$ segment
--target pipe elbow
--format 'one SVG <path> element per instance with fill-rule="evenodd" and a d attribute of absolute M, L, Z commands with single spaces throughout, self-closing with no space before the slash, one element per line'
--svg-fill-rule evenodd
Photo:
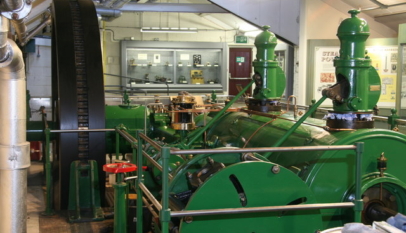
<path fill-rule="evenodd" d="M 17 75 L 21 72 L 24 74 L 24 64 L 21 50 L 20 50 L 13 40 L 8 39 L 8 41 L 7 45 L 8 55 L 3 62 L 0 63 L 0 74 L 1 72 L 0 78 L 3 79 L 15 79 L 24 78 L 24 75 L 23 76 Z M 5 75 L 7 74 L 12 74 L 10 75 Z"/>

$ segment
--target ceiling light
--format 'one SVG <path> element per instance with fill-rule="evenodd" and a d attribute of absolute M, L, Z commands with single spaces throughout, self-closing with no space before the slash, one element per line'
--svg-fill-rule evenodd
<path fill-rule="evenodd" d="M 158 28 L 152 27 L 154 28 L 142 27 L 140 31 L 144 33 L 196 33 L 198 32 L 196 28 L 162 28 Z"/>

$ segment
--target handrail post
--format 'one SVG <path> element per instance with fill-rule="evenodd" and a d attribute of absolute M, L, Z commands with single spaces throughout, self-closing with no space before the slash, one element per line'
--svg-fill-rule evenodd
<path fill-rule="evenodd" d="M 46 191 L 47 189 L 46 198 L 46 207 L 45 211 L 42 215 L 53 215 L 54 213 L 52 208 L 53 204 L 53 195 L 52 197 L 53 192 L 53 188 L 51 172 L 50 151 L 50 130 L 51 129 L 47 128 L 43 131 L 45 131 L 45 159 L 46 179 Z"/>
<path fill-rule="evenodd" d="M 363 200 L 361 197 L 361 189 L 362 169 L 362 155 L 364 151 L 364 142 L 357 142 L 356 144 L 355 142 L 356 150 L 356 164 L 355 191 L 354 210 L 355 214 L 354 221 L 357 222 L 361 222 L 361 219 L 363 207 Z"/>
<path fill-rule="evenodd" d="M 162 163 L 163 167 L 162 176 L 162 210 L 160 211 L 161 231 L 163 233 L 168 233 L 169 231 L 169 224 L 171 216 L 170 217 L 169 200 L 169 176 L 168 178 L 169 172 L 169 165 L 170 151 L 170 147 L 162 147 L 161 153 L 162 157 Z"/>
<path fill-rule="evenodd" d="M 143 232 L 143 203 L 142 199 L 143 195 L 142 190 L 140 187 L 140 183 L 144 181 L 142 177 L 142 171 L 143 173 L 142 166 L 143 157 L 142 150 L 143 152 L 142 144 L 142 140 L 139 135 L 142 132 L 138 130 L 137 132 L 136 130 L 136 136 L 137 142 L 133 144 L 133 154 L 132 158 L 133 162 L 136 162 L 137 166 L 137 177 L 138 177 L 135 183 L 136 184 L 137 202 L 137 208 L 136 212 L 137 216 L 137 228 L 136 226 L 137 231 L 135 232 Z M 135 157 L 136 155 L 136 159 L 135 161 Z"/>
<path fill-rule="evenodd" d="M 116 140 L 116 147 L 115 149 L 116 153 L 115 151 L 116 155 L 116 159 L 119 160 L 119 151 L 120 145 L 119 141 L 120 141 L 118 130 L 119 130 L 119 127 L 117 127 L 115 132 Z"/>

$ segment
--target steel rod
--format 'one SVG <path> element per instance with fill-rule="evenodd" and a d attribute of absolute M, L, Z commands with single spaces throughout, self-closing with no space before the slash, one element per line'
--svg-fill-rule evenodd
<path fill-rule="evenodd" d="M 307 118 L 308 117 L 322 104 L 327 97 L 326 96 L 322 96 L 312 107 L 293 125 L 273 146 L 274 147 L 278 147 L 282 145 L 287 139 Z M 263 156 L 267 158 L 271 156 L 272 152 L 268 152 L 263 155 Z"/>
<path fill-rule="evenodd" d="M 159 218 L 159 216 L 151 206 L 151 204 L 147 201 L 148 200 L 144 198 L 146 197 L 142 197 L 142 200 L 144 204 L 148 209 L 150 211 L 154 218 Z"/>
<path fill-rule="evenodd" d="M 197 210 L 175 211 L 171 211 L 171 217 L 177 217 L 198 216 L 208 215 L 231 214 L 251 213 L 262 212 L 266 212 L 289 211 L 305 210 L 314 209 L 319 209 L 342 208 L 349 208 L 354 207 L 354 203 L 350 202 L 345 202 L 341 203 L 337 203 L 315 204 L 291 205 L 283 206 L 268 206 L 262 207 L 240 208 L 231 208 L 217 209 Z"/>
<path fill-rule="evenodd" d="M 125 139 L 130 143 L 136 143 L 137 141 L 137 139 L 136 139 L 130 134 L 126 131 L 122 129 L 117 129 L 116 131 Z"/>
<path fill-rule="evenodd" d="M 153 140 L 149 138 L 149 137 L 142 133 L 138 134 L 141 136 L 139 137 L 143 139 L 147 142 L 152 146 L 159 151 L 161 151 L 162 147 Z"/>
<path fill-rule="evenodd" d="M 152 195 L 148 189 L 143 183 L 139 183 L 139 186 L 141 190 L 142 190 L 144 194 L 148 199 L 156 208 L 159 212 L 162 208 L 162 206 L 156 198 Z"/>
<path fill-rule="evenodd" d="M 150 162 L 159 170 L 162 172 L 163 172 L 163 170 L 162 166 L 153 159 L 149 154 L 144 151 L 142 153 L 145 158 Z M 170 173 L 169 175 L 169 179 L 172 180 L 173 177 Z"/>
<path fill-rule="evenodd" d="M 74 129 L 70 130 L 50 130 L 51 133 L 70 133 L 87 132 L 102 132 L 115 131 L 115 129 Z"/>
<path fill-rule="evenodd" d="M 267 147 L 245 148 L 230 148 L 208 149 L 202 149 L 184 150 L 180 150 L 175 148 L 171 148 L 171 154 L 181 155 L 188 154 L 194 154 L 217 153 L 236 153 L 259 152 L 274 152 L 297 151 L 316 151 L 339 150 L 355 150 L 357 146 L 351 145 L 340 145 L 336 146 L 311 146 L 289 147 Z"/>

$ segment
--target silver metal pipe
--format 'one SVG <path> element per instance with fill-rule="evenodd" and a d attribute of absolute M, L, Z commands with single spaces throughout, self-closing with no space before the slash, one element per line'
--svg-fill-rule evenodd
<path fill-rule="evenodd" d="M 171 211 L 171 217 L 177 217 L 196 216 L 226 214 L 235 214 L 248 213 L 265 212 L 288 211 L 306 210 L 313 209 L 319 209 L 342 208 L 349 208 L 354 207 L 354 203 L 350 202 L 346 202 L 342 203 L 338 203 L 318 204 L 308 204 L 298 205 L 276 206 L 255 207 L 247 208 L 235 208 L 215 209 L 199 210 Z"/>
<path fill-rule="evenodd" d="M 117 0 L 117 1 L 113 3 L 112 8 L 117 9 L 121 8 L 126 4 L 130 2 L 130 0 Z"/>
<path fill-rule="evenodd" d="M 104 7 L 109 8 L 118 0 L 106 0 L 102 3 Z"/>
<path fill-rule="evenodd" d="M 215 153 L 217 154 L 222 153 L 237 153 L 260 152 L 274 152 L 297 151 L 316 151 L 339 150 L 355 150 L 357 146 L 351 145 L 340 145 L 338 146 L 311 146 L 289 147 L 277 147 L 243 148 L 230 148 L 208 149 L 202 149 L 184 150 L 180 150 L 176 148 L 171 148 L 170 153 L 178 155 L 198 154 Z"/>
<path fill-rule="evenodd" d="M 119 10 L 108 8 L 103 8 L 97 7 L 96 10 L 97 14 L 98 14 L 104 17 L 111 17 L 116 18 L 121 16 L 122 14 L 123 13 Z"/>
<path fill-rule="evenodd" d="M 159 212 L 162 208 L 162 206 L 156 198 L 151 194 L 147 188 L 143 183 L 139 183 L 139 186 L 145 195 L 149 200 L 157 209 Z"/>
<path fill-rule="evenodd" d="M 9 28 L 9 20 L 3 16 L 0 16 L 0 62 L 2 62 L 6 60 L 8 56 L 8 51 L 7 44 Z"/>
<path fill-rule="evenodd" d="M 24 39 L 27 35 L 27 28 L 25 24 L 24 19 L 18 19 L 14 20 L 11 20 L 11 22 L 13 26 L 15 29 L 17 36 L 19 40 L 19 41 L 23 41 Z"/>
<path fill-rule="evenodd" d="M 35 28 L 26 35 L 20 43 L 21 46 L 24 46 L 30 39 L 36 35 L 44 28 L 52 23 L 52 21 L 51 16 L 48 16 L 47 19 L 46 19 Z"/>
<path fill-rule="evenodd" d="M 1 7 L 3 11 L 14 11 L 20 9 L 23 5 L 23 0 L 3 0 L 2 3 L 2 7 Z"/>
<path fill-rule="evenodd" d="M 149 138 L 149 137 L 142 133 L 141 133 L 138 135 L 152 146 L 159 151 L 161 151 L 161 146 L 153 140 Z"/>
<path fill-rule="evenodd" d="M 71 133 L 88 132 L 102 132 L 115 131 L 115 129 L 85 129 L 81 130 L 50 130 L 51 133 Z"/>
<path fill-rule="evenodd" d="M 0 218 L 2 222 L 0 225 L 0 232 L 25 233 L 27 229 L 26 223 L 27 215 L 26 203 L 27 187 L 27 169 L 30 165 L 29 142 L 26 141 L 26 79 L 24 69 L 24 65 L 21 51 L 12 40 L 8 40 L 7 47 L 9 55 L 7 59 L 0 63 L 0 166 L 0 205 L 2 209 L 0 212 Z"/>

